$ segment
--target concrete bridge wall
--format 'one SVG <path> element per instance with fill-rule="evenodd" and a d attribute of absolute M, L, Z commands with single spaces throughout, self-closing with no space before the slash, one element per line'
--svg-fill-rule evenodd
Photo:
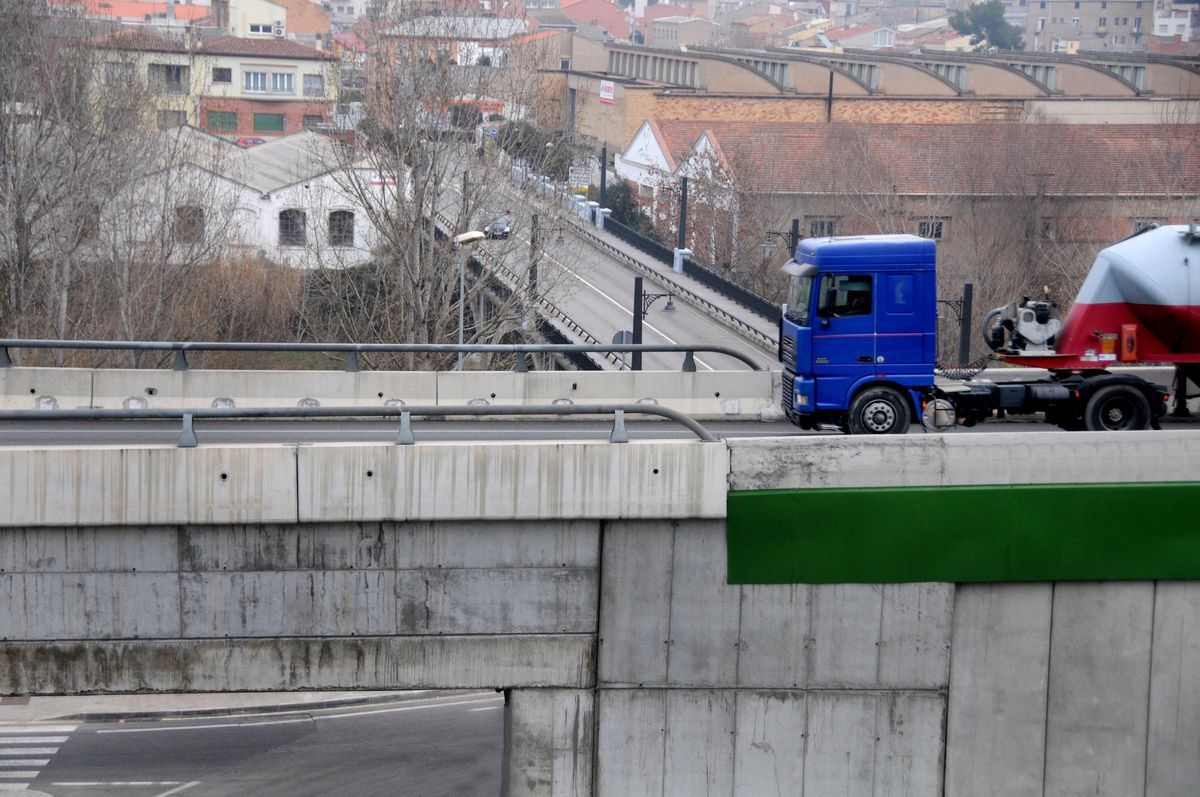
<path fill-rule="evenodd" d="M 1200 471 L 1200 434 L 1149 432 L 1112 435 L 1069 433 L 921 436 L 892 440 L 830 437 L 697 443 L 452 444 L 0 451 L 0 693 L 160 690 L 458 687 L 507 688 L 505 790 L 512 795 L 768 794 L 965 795 L 990 794 L 1191 794 L 1200 772 L 1200 584 L 1188 581 L 829 584 L 729 584 L 725 518 L 727 490 L 1073 482 L 1189 481 Z M 1146 507 L 1149 523 L 1185 523 L 1167 507 Z M 987 523 L 987 506 L 962 523 Z"/>

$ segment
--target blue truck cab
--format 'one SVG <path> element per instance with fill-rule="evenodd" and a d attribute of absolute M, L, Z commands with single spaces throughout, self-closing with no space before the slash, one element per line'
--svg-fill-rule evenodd
<path fill-rule="evenodd" d="M 936 356 L 936 255 L 934 242 L 911 234 L 803 239 L 784 269 L 789 279 L 788 299 L 781 322 L 779 355 L 783 366 L 782 406 L 789 419 L 803 428 L 834 426 L 850 433 L 903 434 L 920 414 L 923 396 L 933 387 Z"/>

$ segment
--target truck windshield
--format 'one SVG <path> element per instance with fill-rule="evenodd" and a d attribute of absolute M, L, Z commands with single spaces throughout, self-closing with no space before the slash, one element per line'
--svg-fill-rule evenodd
<path fill-rule="evenodd" d="M 809 322 L 812 287 L 812 276 L 799 276 L 791 275 L 789 280 L 786 317 L 794 323 L 800 326 L 808 326 Z"/>

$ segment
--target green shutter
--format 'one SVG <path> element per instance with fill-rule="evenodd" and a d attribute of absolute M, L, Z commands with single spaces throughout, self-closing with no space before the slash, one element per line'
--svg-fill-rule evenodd
<path fill-rule="evenodd" d="M 254 130 L 268 132 L 282 132 L 284 129 L 284 114 L 264 114 L 256 113 L 254 116 Z"/>
<path fill-rule="evenodd" d="M 207 114 L 207 122 L 210 130 L 220 130 L 227 131 L 236 130 L 237 126 L 237 112 L 215 111 L 210 110 Z"/>

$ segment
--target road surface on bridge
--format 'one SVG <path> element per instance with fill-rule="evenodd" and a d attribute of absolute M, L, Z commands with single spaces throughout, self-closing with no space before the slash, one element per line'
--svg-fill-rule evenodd
<path fill-rule="evenodd" d="M 398 794 L 455 797 L 499 794 L 503 737 L 503 697 L 493 692 L 477 692 L 329 710 L 131 722 L 84 723 L 62 722 L 0 726 L 0 791 L 20 794 L 29 791 L 62 797 L 299 797 L 353 794 L 357 797 L 392 797 Z M 5 761 L 26 762 L 11 767 Z"/>

